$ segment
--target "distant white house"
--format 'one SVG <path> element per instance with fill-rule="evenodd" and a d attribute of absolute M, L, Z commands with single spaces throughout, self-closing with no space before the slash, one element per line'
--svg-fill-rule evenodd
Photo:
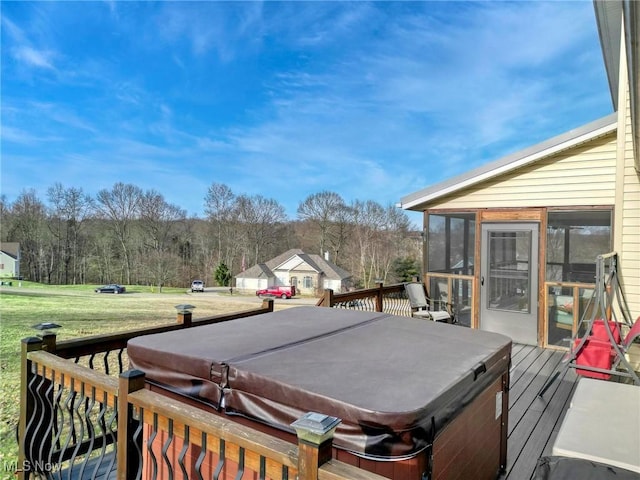
<path fill-rule="evenodd" d="M 352 275 L 348 272 L 319 255 L 306 253 L 300 249 L 292 249 L 266 262 L 255 265 L 235 276 L 235 287 L 240 290 L 252 291 L 273 286 L 295 286 L 298 293 L 315 295 L 320 294 L 327 289 L 331 289 L 337 292 L 342 292 L 349 287 Z"/>
<path fill-rule="evenodd" d="M 19 243 L 15 242 L 2 242 L 0 245 L 0 277 L 5 278 L 16 278 L 20 276 L 20 254 Z"/>

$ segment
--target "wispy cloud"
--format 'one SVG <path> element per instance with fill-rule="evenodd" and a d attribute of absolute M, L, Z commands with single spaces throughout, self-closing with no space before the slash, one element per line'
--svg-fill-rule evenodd
<path fill-rule="evenodd" d="M 13 55 L 15 59 L 29 66 L 53 70 L 55 70 L 53 63 L 53 53 L 49 51 L 40 51 L 28 46 L 23 46 L 13 49 Z"/>
<path fill-rule="evenodd" d="M 12 57 L 19 63 L 28 67 L 33 67 L 42 69 L 55 70 L 54 61 L 55 53 L 49 49 L 34 47 L 24 30 L 17 25 L 3 14 L 1 23 L 4 31 L 8 37 L 9 43 L 13 45 L 11 49 Z"/>
<path fill-rule="evenodd" d="M 12 42 L 21 43 L 26 43 L 26 38 L 22 29 L 9 19 L 6 15 L 2 15 L 1 20 L 2 29 L 4 33 L 9 37 Z"/>
<path fill-rule="evenodd" d="M 152 29 L 148 34 L 154 36 L 159 32 L 166 43 L 178 49 L 184 41 L 189 45 L 191 54 L 197 57 L 202 57 L 214 51 L 220 61 L 229 62 L 249 43 L 246 39 L 253 38 L 259 38 L 261 11 L 261 3 L 249 2 L 242 9 L 232 9 L 235 14 L 230 16 L 225 5 L 215 2 L 194 2 L 189 9 L 178 3 L 166 2 L 161 5 L 161 10 L 154 18 L 154 22 L 146 26 Z"/>
<path fill-rule="evenodd" d="M 63 140 L 63 138 L 58 136 L 43 136 L 31 133 L 31 132 L 9 126 L 3 125 L 2 129 L 0 129 L 0 135 L 3 142 L 8 142 L 25 145 L 31 145 L 35 143 L 42 143 L 59 142 Z"/>

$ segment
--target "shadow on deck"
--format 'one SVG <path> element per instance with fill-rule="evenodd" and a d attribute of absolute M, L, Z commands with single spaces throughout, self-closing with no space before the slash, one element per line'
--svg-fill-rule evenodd
<path fill-rule="evenodd" d="M 512 351 L 511 382 L 509 401 L 509 422 L 506 472 L 500 476 L 500 480 L 518 480 L 529 479 L 533 477 L 538 459 L 542 456 L 551 455 L 551 449 L 576 385 L 578 377 L 574 369 L 567 369 L 565 375 L 553 382 L 542 398 L 537 394 L 549 377 L 559 368 L 565 352 L 524 345 L 515 344 Z"/>

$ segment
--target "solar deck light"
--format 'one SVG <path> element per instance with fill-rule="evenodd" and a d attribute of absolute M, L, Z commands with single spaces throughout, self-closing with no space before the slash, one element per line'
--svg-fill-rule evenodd
<path fill-rule="evenodd" d="M 62 326 L 52 322 L 43 322 L 30 327 L 42 332 L 39 336 L 42 340 L 43 348 L 50 352 L 55 352 L 56 348 L 56 335 L 54 331 Z"/>
<path fill-rule="evenodd" d="M 175 306 L 177 313 L 177 323 L 181 324 L 185 327 L 190 327 L 192 323 L 192 312 L 196 307 L 192 305 L 188 304 L 181 304 Z"/>
<path fill-rule="evenodd" d="M 320 445 L 333 436 L 334 432 L 341 420 L 338 418 L 318 413 L 308 412 L 290 425 L 294 428 L 299 439 L 315 445 Z"/>
<path fill-rule="evenodd" d="M 196 307 L 192 305 L 188 304 L 179 304 L 181 305 L 176 305 L 175 308 L 176 308 L 178 313 L 186 314 L 187 313 L 192 313 L 193 311 Z"/>
<path fill-rule="evenodd" d="M 314 478 L 320 466 L 332 459 L 332 441 L 335 430 L 341 420 L 335 417 L 313 412 L 309 412 L 291 424 L 297 433 L 298 442 L 299 478 Z"/>
<path fill-rule="evenodd" d="M 30 327 L 32 328 L 43 332 L 43 336 L 44 335 L 55 333 L 52 331 L 56 329 L 63 327 L 62 326 L 52 322 L 43 322 Z"/>

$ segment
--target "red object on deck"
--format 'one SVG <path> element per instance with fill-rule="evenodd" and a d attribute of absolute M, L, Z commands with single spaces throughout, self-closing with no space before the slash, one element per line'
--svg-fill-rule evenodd
<path fill-rule="evenodd" d="M 619 345 L 621 338 L 620 326 L 618 322 L 612 321 L 607 321 L 607 327 L 602 319 L 598 319 L 593 322 L 592 331 L 590 338 L 596 339 L 609 342 L 610 338 L 607 332 L 607 328 L 611 332 L 616 343 Z"/>
<path fill-rule="evenodd" d="M 593 336 L 589 336 L 580 350 L 576 353 L 575 362 L 579 366 L 591 367 L 610 370 L 612 365 L 612 347 L 607 337 L 607 333 L 603 331 L 606 340 L 597 339 Z M 601 379 L 608 379 L 612 376 L 609 373 L 597 372 L 584 369 L 576 368 L 577 373 L 586 377 Z M 574 340 L 574 350 L 581 340 L 580 338 Z"/>

